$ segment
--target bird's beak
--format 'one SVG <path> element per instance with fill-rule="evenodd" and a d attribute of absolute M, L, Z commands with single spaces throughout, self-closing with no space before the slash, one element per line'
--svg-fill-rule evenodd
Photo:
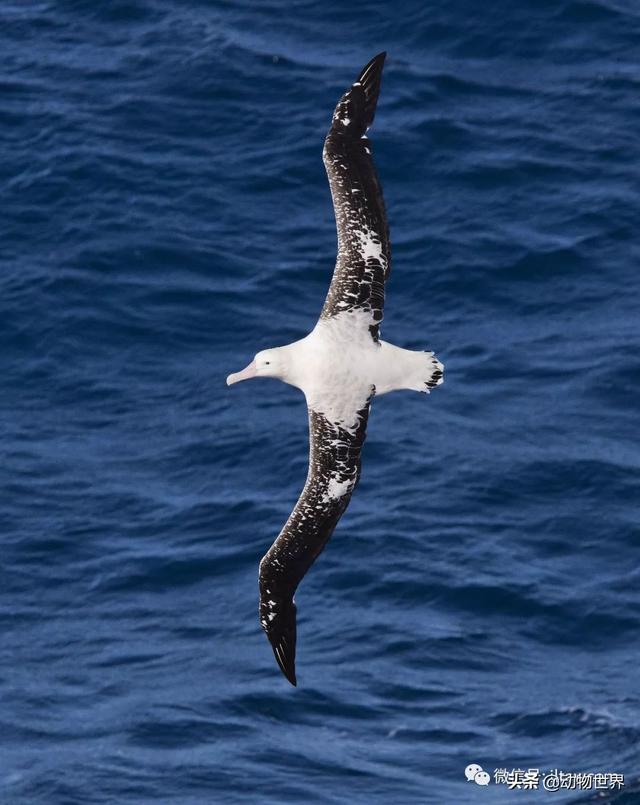
<path fill-rule="evenodd" d="M 246 368 L 239 372 L 231 374 L 227 377 L 226 382 L 228 386 L 241 381 L 255 377 L 257 373 L 257 367 L 254 359 Z"/>

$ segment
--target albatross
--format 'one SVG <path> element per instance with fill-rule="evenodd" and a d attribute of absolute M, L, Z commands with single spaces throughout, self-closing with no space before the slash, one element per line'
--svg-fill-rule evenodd
<path fill-rule="evenodd" d="M 383 313 L 385 284 L 390 272 L 390 249 L 387 219 L 380 185 L 372 157 L 372 147 L 366 133 L 374 120 L 385 56 L 384 52 L 374 57 L 338 102 L 324 144 L 323 159 L 329 181 L 337 226 L 337 260 L 326 299 L 314 329 L 300 341 L 258 352 L 246 368 L 227 377 L 227 385 L 255 377 L 275 377 L 303 391 L 308 409 L 310 450 L 307 480 L 293 511 L 259 566 L 259 617 L 281 671 L 290 683 L 296 686 L 296 607 L 293 596 L 302 579 L 324 548 L 349 503 L 360 476 L 362 450 L 372 399 L 395 390 L 409 389 L 428 393 L 443 382 L 443 366 L 430 351 L 413 351 L 392 345 L 379 338 Z"/>

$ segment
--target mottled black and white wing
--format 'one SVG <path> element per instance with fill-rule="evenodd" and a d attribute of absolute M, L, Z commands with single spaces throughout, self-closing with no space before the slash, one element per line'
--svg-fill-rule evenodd
<path fill-rule="evenodd" d="M 371 399 L 375 390 L 370 388 L 363 391 L 360 409 L 353 412 L 353 427 L 346 427 L 333 421 L 320 411 L 309 409 L 310 453 L 308 475 L 304 488 L 291 514 L 277 539 L 260 563 L 259 581 L 260 593 L 260 621 L 273 648 L 278 665 L 289 682 L 296 686 L 295 661 L 296 639 L 296 609 L 293 596 L 298 585 L 325 546 L 341 516 L 347 507 L 360 475 L 360 456 L 365 437 Z"/>
<path fill-rule="evenodd" d="M 324 146 L 323 157 L 329 180 L 335 213 L 338 239 L 338 256 L 330 288 L 320 318 L 330 318 L 346 311 L 362 311 L 366 314 L 357 318 L 358 323 L 368 327 L 374 340 L 378 340 L 379 324 L 383 317 L 384 297 L 384 284 L 390 272 L 390 251 L 388 227 L 382 192 L 372 157 L 372 146 L 365 133 L 373 121 L 380 88 L 382 70 L 386 53 L 381 53 L 369 62 L 353 85 L 338 102 Z"/>

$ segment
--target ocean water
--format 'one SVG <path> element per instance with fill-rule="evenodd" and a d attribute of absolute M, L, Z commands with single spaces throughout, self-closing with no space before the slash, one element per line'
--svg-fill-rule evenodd
<path fill-rule="evenodd" d="M 0 11 L 0 473 L 0 802 L 14 805 L 96 803 L 388 803 L 397 804 L 590 802 L 598 791 L 515 790 L 465 781 L 465 766 L 623 773 L 627 787 L 595 801 L 640 803 L 639 581 L 640 513 L 639 435 L 640 7 L 635 0 L 541 0 L 364 2 L 151 0 L 5 0 Z M 374 401 L 359 488 L 327 549 L 299 588 L 298 689 L 280 675 L 257 619 L 257 565 L 287 517 L 307 474 L 307 419 L 301 393 L 272 380 L 225 387 L 225 376 L 245 365 L 257 350 L 295 340 L 312 328 L 326 293 L 335 255 L 335 229 L 320 150 L 334 104 L 370 57 L 384 48 L 389 54 L 372 138 L 389 214 L 394 255 L 382 337 L 405 347 L 433 349 L 446 366 L 445 384 L 429 396 L 399 392 Z"/>

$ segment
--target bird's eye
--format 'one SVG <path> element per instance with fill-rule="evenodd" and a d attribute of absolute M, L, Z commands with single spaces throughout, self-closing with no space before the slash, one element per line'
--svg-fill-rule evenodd
<path fill-rule="evenodd" d="M 267 361 L 266 360 L 265 365 L 270 365 L 270 363 L 271 362 Z"/>

